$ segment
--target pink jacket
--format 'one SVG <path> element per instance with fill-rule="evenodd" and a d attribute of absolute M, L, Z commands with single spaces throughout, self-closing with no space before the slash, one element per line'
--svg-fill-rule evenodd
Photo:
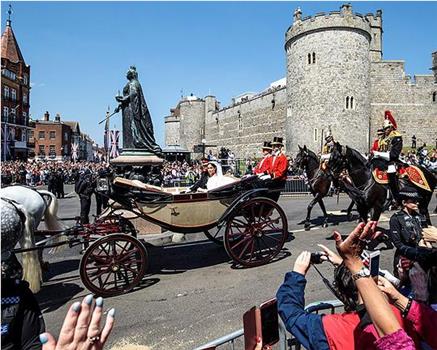
<path fill-rule="evenodd" d="M 416 348 L 413 341 L 406 333 L 403 329 L 400 329 L 395 332 L 380 338 L 375 343 L 376 349 L 381 350 L 415 350 Z"/>
<path fill-rule="evenodd" d="M 433 349 L 437 349 L 437 338 L 433 332 L 435 332 L 437 321 L 437 312 L 427 305 L 414 301 L 412 301 L 411 307 L 405 319 L 406 323 L 412 328 L 419 338 L 429 345 Z M 382 350 L 416 349 L 413 341 L 402 328 L 396 332 L 378 339 L 375 343 L 377 349 Z"/>

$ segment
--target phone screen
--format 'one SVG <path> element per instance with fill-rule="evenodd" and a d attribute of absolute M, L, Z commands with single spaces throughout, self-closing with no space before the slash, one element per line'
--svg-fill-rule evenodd
<path fill-rule="evenodd" d="M 373 256 L 370 259 L 369 268 L 370 266 L 370 274 L 373 278 L 374 277 L 379 275 L 379 266 L 380 254 Z"/>
<path fill-rule="evenodd" d="M 277 302 L 275 301 L 261 308 L 261 319 L 262 335 L 263 345 L 272 345 L 279 341 L 278 316 L 277 306 Z"/>

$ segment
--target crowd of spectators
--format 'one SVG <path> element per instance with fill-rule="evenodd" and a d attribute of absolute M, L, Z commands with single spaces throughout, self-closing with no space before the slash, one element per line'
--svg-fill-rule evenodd
<path fill-rule="evenodd" d="M 287 328 L 306 349 L 437 349 L 437 343 L 433 331 L 437 322 L 437 230 L 418 213 L 418 203 L 420 196 L 414 188 L 406 188 L 401 191 L 403 209 L 392 216 L 384 239 L 394 245 L 393 271 L 391 266 L 382 266 L 375 269 L 369 266 L 369 258 L 363 257 L 363 251 L 382 234 L 376 222 L 362 223 L 343 241 L 341 234 L 335 231 L 333 237 L 336 242 L 337 254 L 324 245 L 318 244 L 322 251 L 319 260 L 307 251 L 302 252 L 296 259 L 293 270 L 285 275 L 284 281 L 277 293 L 279 313 Z M 324 261 L 328 262 L 334 267 L 333 276 L 334 283 L 329 284 L 326 274 L 319 276 L 328 284 L 331 291 L 344 305 L 345 312 L 331 315 L 312 314 L 305 311 L 305 298 L 306 274 L 312 265 L 320 273 L 315 265 Z"/>
<path fill-rule="evenodd" d="M 432 151 L 427 151 L 429 150 L 425 146 L 420 147 L 416 150 L 412 149 L 406 153 L 401 153 L 400 158 L 403 161 L 411 165 L 420 165 L 437 174 L 437 149 L 433 149 Z"/>

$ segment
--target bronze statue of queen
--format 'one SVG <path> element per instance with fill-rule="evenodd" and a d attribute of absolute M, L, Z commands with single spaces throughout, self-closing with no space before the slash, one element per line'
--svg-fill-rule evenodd
<path fill-rule="evenodd" d="M 150 152 L 158 156 L 162 157 L 162 151 L 160 147 L 156 142 L 154 136 L 153 126 L 149 110 L 146 103 L 141 86 L 138 80 L 138 74 L 135 67 L 131 66 L 127 72 L 126 76 L 128 82 L 123 89 L 123 96 L 116 96 L 115 98 L 119 104 L 115 111 L 122 110 L 123 126 L 123 152 L 136 151 Z"/>

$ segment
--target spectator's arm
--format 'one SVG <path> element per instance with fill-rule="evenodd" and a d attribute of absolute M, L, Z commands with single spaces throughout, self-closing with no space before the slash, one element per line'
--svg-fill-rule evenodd
<path fill-rule="evenodd" d="M 278 290 L 276 295 L 278 303 L 278 312 L 285 325 L 287 330 L 307 349 L 329 349 L 326 337 L 323 328 L 322 319 L 321 315 L 307 313 L 304 309 L 305 302 L 304 297 L 304 291 L 306 283 L 305 275 L 293 271 L 286 274 L 284 282 Z"/>
<path fill-rule="evenodd" d="M 397 332 L 401 327 L 386 299 L 375 283 L 373 279 L 369 277 L 359 278 L 354 282 L 362 298 L 367 311 L 378 333 L 382 337 Z M 366 225 L 360 224 L 350 234 L 347 239 L 343 242 L 340 232 L 334 231 L 334 238 L 336 242 L 337 250 L 343 259 L 345 265 L 353 275 L 359 272 L 364 266 L 360 257 L 365 245 L 365 239 L 370 237 L 375 236 L 376 222 L 370 220 Z"/>

